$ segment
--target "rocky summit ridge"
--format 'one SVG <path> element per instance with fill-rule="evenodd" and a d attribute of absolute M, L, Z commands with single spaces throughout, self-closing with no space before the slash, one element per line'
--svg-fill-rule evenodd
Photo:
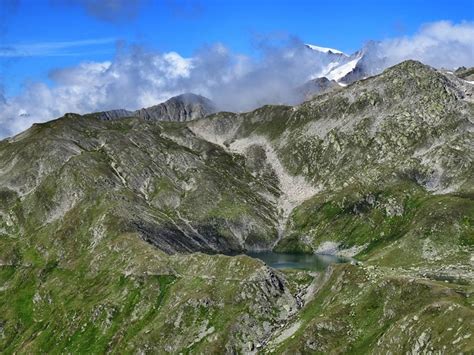
<path fill-rule="evenodd" d="M 169 121 L 179 121 L 177 122 L 187 121 L 203 117 L 212 113 L 217 112 L 217 107 L 212 101 L 202 96 L 191 93 L 185 93 L 171 98 L 160 104 L 134 111 L 120 109 L 105 111 L 94 113 L 94 116 L 103 120 L 113 120 L 128 117 L 138 117 L 146 120 Z"/>
<path fill-rule="evenodd" d="M 473 268 L 474 236 L 474 86 L 468 80 L 408 60 L 377 75 L 325 93 L 296 106 L 267 105 L 248 113 L 207 112 L 207 100 L 178 100 L 147 110 L 67 116 L 34 126 L 17 136 L 0 141 L 0 349 L 3 353 L 58 352 L 81 353 L 125 352 L 158 353 L 469 353 L 474 350 Z M 270 250 L 300 253 L 332 253 L 352 258 L 352 262 L 331 265 L 326 271 L 276 270 L 246 255 L 227 256 L 220 253 Z"/>

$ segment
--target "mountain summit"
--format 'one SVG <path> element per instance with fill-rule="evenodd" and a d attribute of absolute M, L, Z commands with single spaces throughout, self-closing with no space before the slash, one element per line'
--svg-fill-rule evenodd
<path fill-rule="evenodd" d="M 153 106 L 147 108 L 143 108 L 135 111 L 130 111 L 122 109 L 99 112 L 93 114 L 97 117 L 103 120 L 112 120 L 127 117 L 138 117 L 146 120 L 165 121 L 176 121 L 180 122 L 192 120 L 204 117 L 209 114 L 216 112 L 218 107 L 210 100 L 203 96 L 190 93 L 186 93 L 171 98 L 163 103 Z"/>
<path fill-rule="evenodd" d="M 318 46 L 310 44 L 305 44 L 306 47 L 314 51 L 322 53 L 340 55 L 345 56 L 347 57 L 348 55 L 339 50 L 331 48 L 323 47 Z"/>
<path fill-rule="evenodd" d="M 310 45 L 307 44 L 306 47 L 311 49 L 317 56 L 325 55 L 330 61 L 319 74 L 318 77 L 323 77 L 337 82 L 343 86 L 364 78 L 380 73 L 386 66 L 386 59 L 378 57 L 378 42 L 370 41 L 362 49 L 350 55 L 348 55 L 338 50 Z"/>

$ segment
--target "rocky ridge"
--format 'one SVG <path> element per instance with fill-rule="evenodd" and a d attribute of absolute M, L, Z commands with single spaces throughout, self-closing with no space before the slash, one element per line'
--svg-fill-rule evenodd
<path fill-rule="evenodd" d="M 210 100 L 200 95 L 189 93 L 184 94 L 173 97 L 166 101 L 160 104 L 146 108 L 143 108 L 135 111 L 131 111 L 120 109 L 100 112 L 92 114 L 96 117 L 102 120 L 113 120 L 128 117 L 137 117 L 146 120 L 169 121 L 175 121 L 180 122 L 192 120 L 204 117 L 209 114 L 216 112 L 218 107 Z"/>
<path fill-rule="evenodd" d="M 473 348 L 473 228 L 474 222 L 473 183 L 473 87 L 470 83 L 410 60 L 387 70 L 383 74 L 319 96 L 298 106 L 265 106 L 252 112 L 239 114 L 222 112 L 187 122 L 163 122 L 136 117 L 106 120 L 99 115 L 71 115 L 33 127 L 19 135 L 0 142 L 0 348 L 4 353 L 52 351 L 101 353 L 107 351 L 150 352 L 264 353 L 329 352 L 376 353 L 381 350 L 403 352 L 471 352 Z M 250 257 L 214 255 L 215 252 L 269 249 L 304 252 L 350 250 L 357 262 L 331 266 L 325 274 L 291 270 L 277 271 Z"/>

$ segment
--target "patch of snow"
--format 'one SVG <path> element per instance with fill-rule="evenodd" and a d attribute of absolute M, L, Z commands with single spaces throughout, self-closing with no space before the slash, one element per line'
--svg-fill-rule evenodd
<path fill-rule="evenodd" d="M 333 69 L 338 66 L 341 65 L 341 62 L 337 62 L 337 61 L 335 62 L 331 62 L 325 67 L 323 69 L 312 75 L 310 77 L 311 80 L 323 77 Z"/>
<path fill-rule="evenodd" d="M 359 62 L 361 58 L 360 56 L 348 62 L 333 69 L 328 73 L 325 75 L 327 79 L 332 80 L 338 81 L 340 80 L 352 71 L 354 70 L 358 62 Z"/>
<path fill-rule="evenodd" d="M 336 49 L 326 47 L 322 47 L 309 44 L 306 44 L 307 47 L 315 51 L 325 53 L 342 54 L 340 55 L 349 56 L 343 52 Z"/>

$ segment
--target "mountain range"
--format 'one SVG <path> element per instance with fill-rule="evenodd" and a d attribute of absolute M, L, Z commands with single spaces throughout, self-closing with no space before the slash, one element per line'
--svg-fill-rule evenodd
<path fill-rule="evenodd" d="M 106 352 L 151 353 L 471 353 L 474 349 L 474 256 L 474 87 L 470 79 L 472 69 L 463 68 L 456 72 L 437 70 L 416 61 L 401 62 L 377 75 L 367 50 L 348 55 L 336 50 L 308 45 L 308 49 L 325 58 L 328 68 L 297 89 L 308 100 L 293 106 L 267 105 L 246 113 L 221 112 L 210 100 L 195 94 L 180 95 L 154 107 L 135 111 L 115 110 L 82 115 L 69 113 L 60 118 L 37 125 L 0 143 L 0 350 L 5 353 L 102 353 Z M 245 254 L 251 251 L 337 255 L 346 260 L 321 271 L 273 268 Z"/>
<path fill-rule="evenodd" d="M 380 73 L 387 66 L 386 61 L 377 57 L 377 42 L 370 42 L 360 50 L 350 56 L 336 49 L 321 47 L 306 43 L 304 48 L 310 52 L 314 60 L 322 65 L 322 69 L 314 73 L 308 73 L 308 80 L 294 89 L 289 102 L 301 103 L 316 95 L 340 88 L 358 80 Z M 187 93 L 173 97 L 167 101 L 154 106 L 133 111 L 121 108 L 94 113 L 102 119 L 109 120 L 127 117 L 139 117 L 147 120 L 184 121 L 196 119 L 221 110 L 214 102 L 203 96 L 191 93 Z"/>

